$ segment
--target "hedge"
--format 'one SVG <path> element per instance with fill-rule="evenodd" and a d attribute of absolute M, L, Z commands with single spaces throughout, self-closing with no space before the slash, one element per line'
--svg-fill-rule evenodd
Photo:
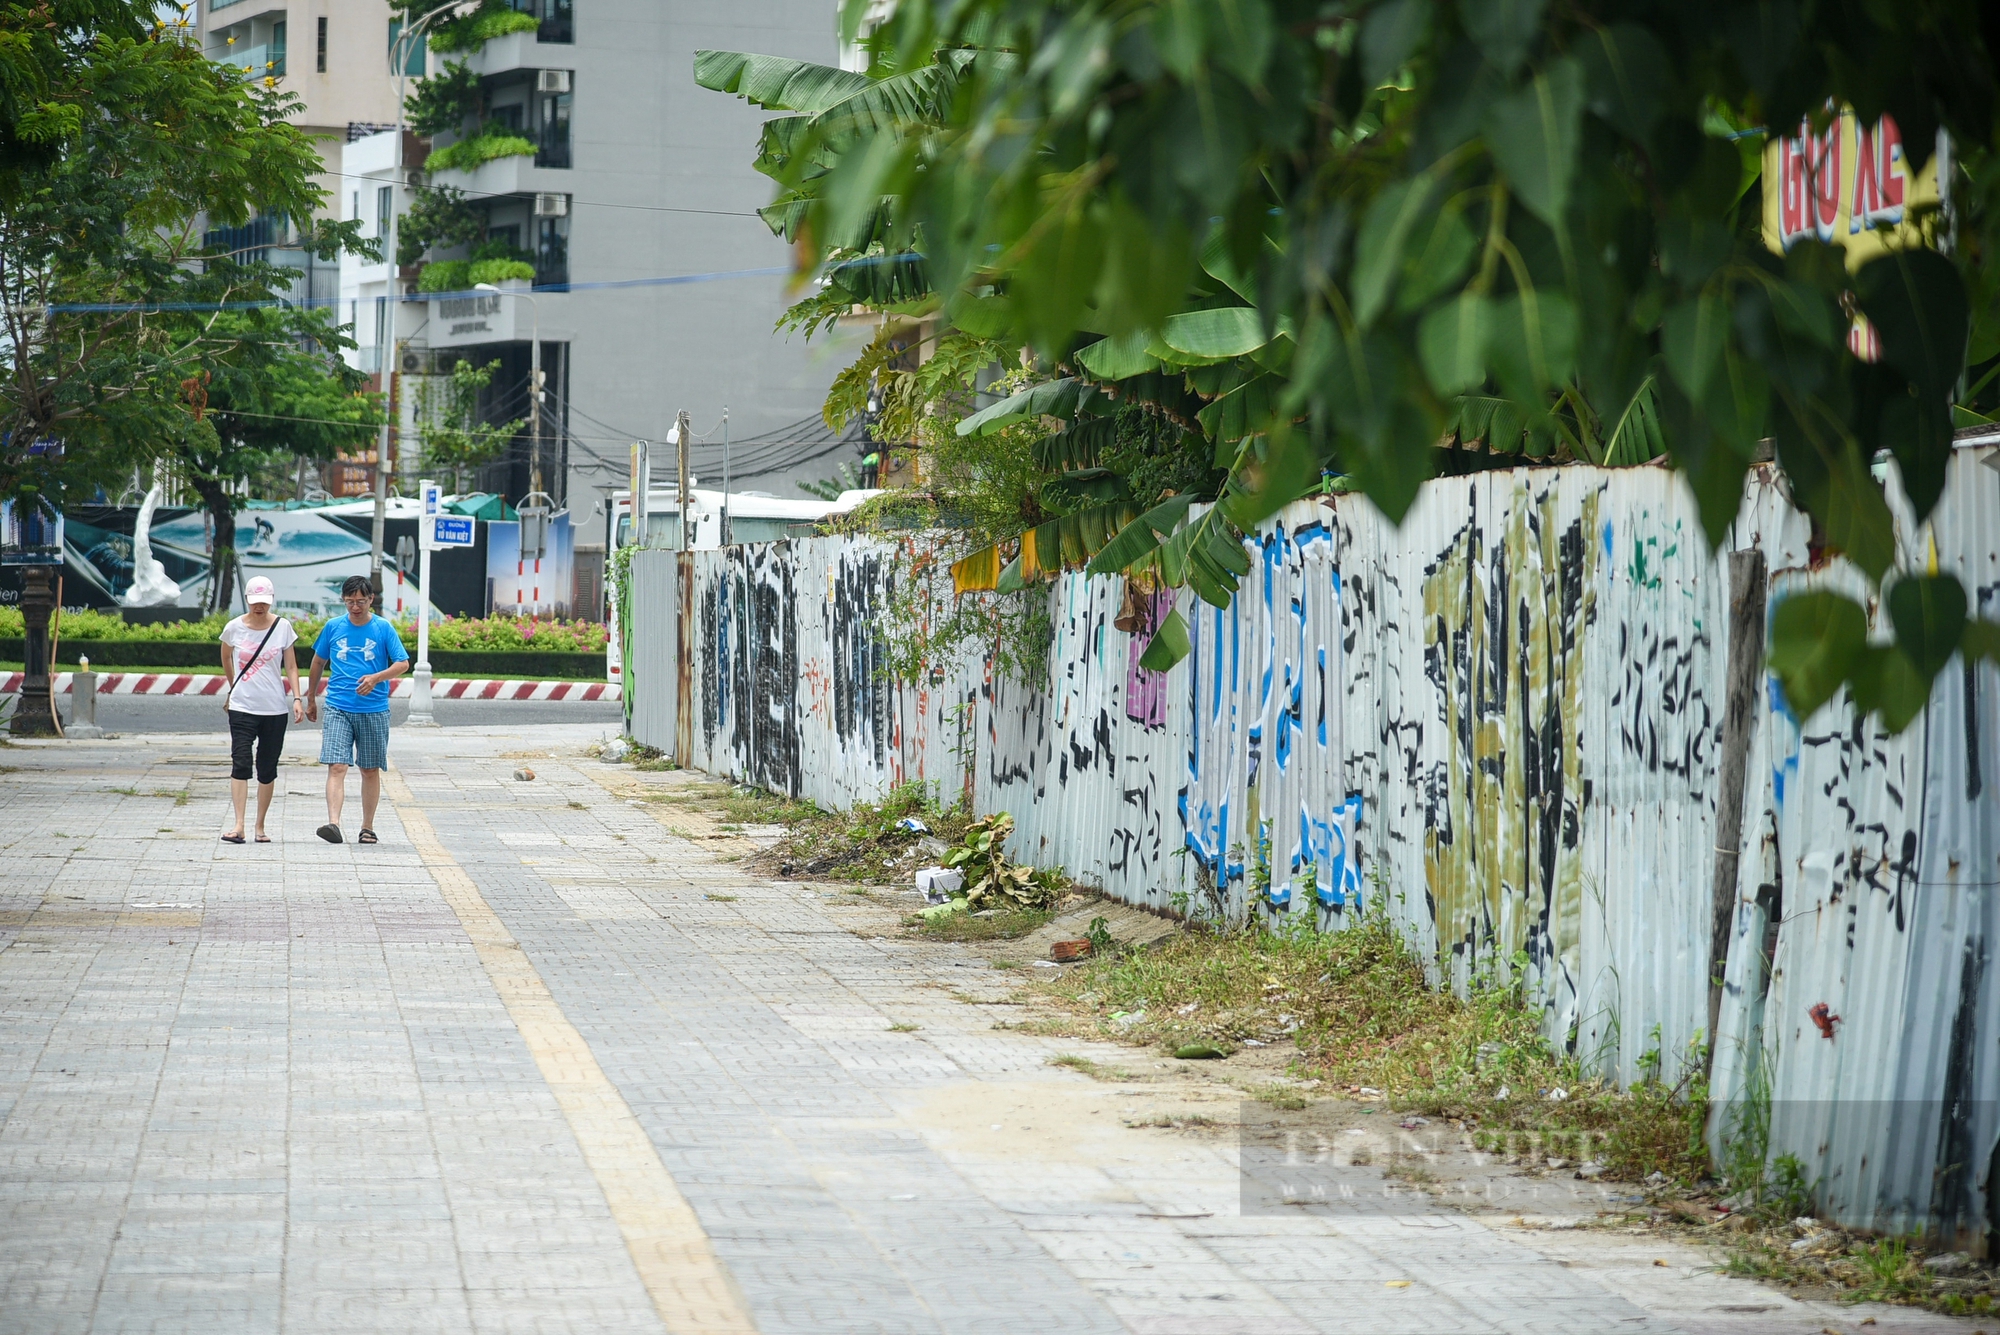
<path fill-rule="evenodd" d="M 432 672 L 439 676 L 521 679 L 604 680 L 607 665 L 603 652 L 475 651 L 431 649 Z M 116 670 L 166 670 L 219 666 L 218 642 L 83 640 L 62 637 L 57 650 L 59 667 L 74 668 L 80 656 L 89 656 L 94 668 Z M 0 661 L 24 662 L 26 642 L 19 638 L 0 638 Z M 309 662 L 300 662 L 301 673 L 307 670 Z"/>
<path fill-rule="evenodd" d="M 434 655 L 438 651 L 602 654 L 607 641 L 608 629 L 600 623 L 496 616 L 487 618 L 449 618 L 432 623 L 431 639 Z M 145 624 L 126 623 L 114 612 L 78 608 L 61 614 L 61 639 L 100 642 L 174 642 L 214 646 L 228 617 L 222 613 L 199 620 Z M 17 607 L 0 607 L 0 639 L 20 640 L 23 635 L 22 615 Z M 297 617 L 293 624 L 302 642 L 316 638 L 324 621 Z M 413 619 L 396 623 L 407 650 L 414 655 L 417 635 Z"/>

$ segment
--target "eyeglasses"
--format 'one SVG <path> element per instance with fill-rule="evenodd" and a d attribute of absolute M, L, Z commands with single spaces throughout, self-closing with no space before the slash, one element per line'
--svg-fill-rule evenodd
<path fill-rule="evenodd" d="M 343 601 L 350 603 L 359 602 L 368 602 L 372 601 L 372 593 L 362 592 L 363 593 L 346 594 L 342 595 Z"/>

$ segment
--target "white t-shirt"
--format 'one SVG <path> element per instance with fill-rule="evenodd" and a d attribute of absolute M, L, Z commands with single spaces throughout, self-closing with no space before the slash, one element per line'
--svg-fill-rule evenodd
<path fill-rule="evenodd" d="M 296 642 L 296 632 L 288 620 L 280 618 L 275 627 L 251 628 L 242 616 L 228 622 L 221 634 L 221 642 L 232 649 L 233 672 L 240 674 L 230 698 L 229 708 L 234 711 L 260 715 L 276 715 L 289 713 L 283 671 L 284 650 Z M 260 653 L 257 648 L 269 631 L 269 639 Z"/>

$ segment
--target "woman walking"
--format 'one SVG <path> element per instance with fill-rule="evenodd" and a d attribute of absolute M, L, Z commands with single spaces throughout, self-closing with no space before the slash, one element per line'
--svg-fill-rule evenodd
<path fill-rule="evenodd" d="M 222 631 L 221 663 L 230 685 L 223 696 L 232 742 L 231 787 L 235 818 L 234 828 L 221 836 L 224 842 L 243 845 L 247 791 L 253 768 L 258 782 L 255 835 L 257 843 L 271 842 L 265 829 L 288 720 L 302 719 L 304 710 L 293 646 L 298 638 L 290 622 L 273 614 L 274 588 L 269 578 L 255 577 L 245 588 L 246 614 L 229 622 Z"/>

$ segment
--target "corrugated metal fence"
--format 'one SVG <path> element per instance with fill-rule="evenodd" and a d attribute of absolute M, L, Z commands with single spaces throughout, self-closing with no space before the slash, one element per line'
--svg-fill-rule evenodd
<path fill-rule="evenodd" d="M 1841 562 L 1822 563 L 1770 470 L 1753 476 L 1725 551 L 1709 552 L 1685 487 L 1663 469 L 1493 472 L 1431 483 L 1400 527 L 1351 496 L 1291 505 L 1248 544 L 1254 569 L 1227 611 L 1179 596 L 1194 652 L 1168 675 L 1139 668 L 1138 651 L 1174 596 L 1129 594 L 1121 580 L 1070 575 L 1053 584 L 1050 681 L 1030 689 L 971 654 L 906 684 L 888 679 L 882 626 L 913 603 L 909 572 L 928 559 L 921 539 L 820 538 L 681 555 L 647 551 L 634 560 L 632 726 L 640 740 L 671 749 L 678 720 L 689 765 L 842 809 L 913 781 L 1017 817 L 1014 851 L 1135 903 L 1243 918 L 1311 916 L 1328 930 L 1380 903 L 1458 986 L 1524 955 L 1550 1037 L 1622 1080 L 1636 1078 L 1653 1052 L 1671 1069 L 1706 1039 L 1730 618 L 1729 551 L 1760 551 L 1770 573 L 1766 608 L 1801 588 L 1858 583 Z M 2000 673 L 1952 665 L 1914 727 L 1890 739 L 1837 701 L 1802 729 L 1770 689 L 1752 711 L 1734 915 L 1715 1066 L 1721 1125 L 1769 1117 L 1769 1150 L 1797 1156 L 1835 1218 L 1895 1232 L 1928 1225 L 1979 1251 L 2000 1218 L 2000 1045 L 2000 969 L 1988 968 L 2000 878 Z M 2000 616 L 2000 478 L 1982 445 L 1957 449 L 1944 502 L 1927 526 L 1902 525 L 1906 562 L 1957 572 L 1985 616 Z M 688 627 L 684 692 L 673 661 L 673 625 Z"/>

